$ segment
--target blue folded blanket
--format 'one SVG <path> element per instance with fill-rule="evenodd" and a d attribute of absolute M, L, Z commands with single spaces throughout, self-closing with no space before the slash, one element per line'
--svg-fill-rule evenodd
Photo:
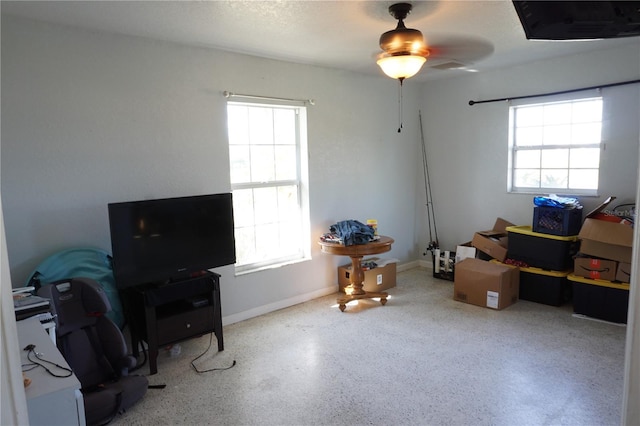
<path fill-rule="evenodd" d="M 374 239 L 374 231 L 372 227 L 364 224 L 356 220 L 345 220 L 336 223 L 330 227 L 330 231 L 341 239 L 344 245 L 347 246 L 359 244 L 366 244 Z"/>

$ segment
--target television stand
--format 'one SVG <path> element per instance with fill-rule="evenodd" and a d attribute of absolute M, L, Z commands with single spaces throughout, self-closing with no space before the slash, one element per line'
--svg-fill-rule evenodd
<path fill-rule="evenodd" d="M 125 311 L 130 325 L 132 350 L 135 357 L 139 355 L 138 343 L 143 340 L 147 342 L 150 374 L 157 374 L 157 359 L 159 348 L 214 332 L 218 342 L 218 351 L 224 351 L 221 313 L 219 275 L 206 270 L 200 276 L 157 286 L 147 285 L 130 288 L 123 292 Z"/>

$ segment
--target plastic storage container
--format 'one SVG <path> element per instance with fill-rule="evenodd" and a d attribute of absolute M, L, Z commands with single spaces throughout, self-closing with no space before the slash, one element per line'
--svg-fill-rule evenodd
<path fill-rule="evenodd" d="M 580 231 L 582 220 L 582 215 L 583 209 L 565 209 L 552 207 L 536 206 L 534 210 L 532 229 L 534 232 L 562 236 L 570 236 L 577 235 Z"/>
<path fill-rule="evenodd" d="M 569 274 L 567 278 L 572 282 L 573 290 L 573 299 L 574 313 L 616 323 L 626 323 L 627 319 L 629 296 L 629 284 L 625 283 L 618 283 L 601 280 L 594 280 Z"/>
<path fill-rule="evenodd" d="M 560 306 L 570 301 L 572 293 L 571 284 L 566 277 L 572 272 L 569 270 L 563 272 L 559 271 L 552 271 L 536 268 L 520 267 L 519 299 L 554 306 Z M 492 262 L 501 263 L 493 259 Z"/>
<path fill-rule="evenodd" d="M 553 306 L 560 306 L 571 300 L 572 294 L 571 283 L 566 279 L 571 271 L 550 271 L 537 268 L 524 268 L 520 267 L 520 291 L 519 295 L 520 299 Z"/>
<path fill-rule="evenodd" d="M 529 267 L 540 268 L 545 270 L 558 271 L 563 271 L 572 269 L 573 265 L 573 256 L 578 252 L 579 246 L 579 241 L 577 235 L 571 236 L 558 236 L 534 232 L 531 226 L 514 226 L 506 228 L 508 235 L 508 258 L 526 263 Z"/>

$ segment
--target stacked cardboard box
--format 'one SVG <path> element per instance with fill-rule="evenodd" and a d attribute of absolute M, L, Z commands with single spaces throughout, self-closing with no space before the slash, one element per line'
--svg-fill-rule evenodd
<path fill-rule="evenodd" d="M 574 260 L 574 275 L 592 279 L 597 279 L 609 281 L 614 281 L 616 278 L 618 266 L 618 262 L 611 260 L 592 257 L 584 253 L 580 253 Z"/>
<path fill-rule="evenodd" d="M 577 275 L 589 278 L 602 279 L 612 281 L 616 280 L 624 282 L 628 282 L 631 261 L 633 237 L 633 228 L 630 224 L 620 220 L 611 221 L 611 219 L 599 218 L 595 215 L 586 219 L 578 235 L 581 241 L 580 256 L 576 258 L 575 268 Z M 622 269 L 622 273 L 618 277 L 618 269 Z M 597 275 L 600 270 L 604 275 Z"/>
<path fill-rule="evenodd" d="M 454 300 L 492 309 L 501 310 L 517 302 L 519 290 L 519 279 L 518 270 L 502 264 L 490 262 L 491 259 L 505 260 L 507 253 L 507 238 L 506 227 L 513 224 L 499 217 L 491 230 L 476 232 L 471 242 L 464 245 L 464 250 L 458 245 L 455 265 L 454 286 Z M 468 257 L 464 258 L 458 253 L 467 251 Z"/>
<path fill-rule="evenodd" d="M 587 215 L 578 235 L 581 241 L 580 256 L 576 258 L 576 275 L 588 278 L 627 282 L 631 262 L 633 238 L 633 228 L 628 220 L 614 215 L 602 213 L 604 209 L 615 198 L 610 196 L 607 200 Z M 624 271 L 619 277 L 617 272 L 621 266 Z M 605 276 L 598 276 L 599 271 L 605 272 Z"/>
<path fill-rule="evenodd" d="M 434 266 L 451 265 L 450 280 L 453 275 L 455 300 L 495 309 L 502 309 L 514 303 L 519 298 L 549 305 L 558 306 L 573 299 L 574 312 L 610 321 L 621 322 L 626 320 L 633 234 L 633 228 L 623 221 L 612 221 L 610 217 L 589 213 L 582 226 L 578 226 L 582 212 L 550 212 L 536 207 L 534 211 L 534 226 L 516 226 L 499 217 L 491 230 L 476 232 L 471 243 L 478 253 L 477 257 L 455 262 L 455 276 L 453 272 L 453 252 L 443 261 L 434 259 Z M 494 260 L 490 262 L 479 259 L 480 255 Z M 599 212 L 610 200 L 594 212 Z"/>
<path fill-rule="evenodd" d="M 512 223 L 501 218 L 497 218 L 496 222 L 491 230 L 476 232 L 471 242 L 471 245 L 492 258 L 502 261 L 506 260 L 508 248 L 508 237 L 507 228 L 514 225 Z"/>
<path fill-rule="evenodd" d="M 602 213 L 605 207 L 615 198 L 611 197 L 587 215 L 578 235 L 581 243 L 579 255 L 574 260 L 574 272 L 569 278 L 573 286 L 574 312 L 609 321 L 626 323 L 633 238 L 633 228 L 628 221 L 619 217 Z"/>

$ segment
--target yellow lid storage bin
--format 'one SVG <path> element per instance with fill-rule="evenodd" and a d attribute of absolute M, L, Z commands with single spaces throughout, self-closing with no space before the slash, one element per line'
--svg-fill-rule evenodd
<path fill-rule="evenodd" d="M 579 241 L 577 236 L 559 236 L 533 232 L 531 226 L 511 226 L 506 228 L 508 235 L 508 251 L 507 258 L 526 263 L 530 267 L 539 268 L 544 270 L 561 271 L 572 269 L 573 263 L 573 256 L 578 252 L 579 246 Z"/>
<path fill-rule="evenodd" d="M 519 299 L 554 306 L 561 306 L 571 300 L 571 283 L 567 280 L 567 276 L 572 272 L 570 270 L 564 271 L 552 271 L 528 267 L 520 267 Z M 500 263 L 496 259 L 491 262 Z"/>
<path fill-rule="evenodd" d="M 571 271 L 550 271 L 537 268 L 520 267 L 520 299 L 553 306 L 560 306 L 570 301 L 572 296 L 570 283 L 567 278 Z"/>
<path fill-rule="evenodd" d="M 626 323 L 627 319 L 629 295 L 629 284 L 600 280 L 594 280 L 570 274 L 567 278 L 572 282 L 573 290 L 573 300 L 574 312 L 586 316 L 616 323 Z"/>

